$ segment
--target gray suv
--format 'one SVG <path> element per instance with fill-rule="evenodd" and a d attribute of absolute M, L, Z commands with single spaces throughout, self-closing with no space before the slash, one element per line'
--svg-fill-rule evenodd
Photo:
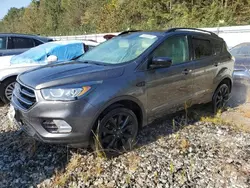
<path fill-rule="evenodd" d="M 165 31 L 149 32 L 140 31 L 136 32 L 125 32 L 98 46 L 74 61 L 52 64 L 23 73 L 18 77 L 11 103 L 14 109 L 12 114 L 18 124 L 31 136 L 43 142 L 66 144 L 76 147 L 96 146 L 103 149 L 107 155 L 114 155 L 129 150 L 133 145 L 139 130 L 157 118 L 184 108 L 186 103 L 193 104 L 207 103 L 212 101 L 214 110 L 222 109 L 226 104 L 229 98 L 232 86 L 232 78 L 234 66 L 234 60 L 227 50 L 225 42 L 215 34 L 201 30 L 189 28 L 176 28 Z"/>
<path fill-rule="evenodd" d="M 53 41 L 53 39 L 45 37 L 43 37 L 35 35 L 20 34 L 12 33 L 0 33 L 0 56 L 4 56 L 17 55 L 22 53 L 27 50 L 31 48 L 47 42 Z"/>

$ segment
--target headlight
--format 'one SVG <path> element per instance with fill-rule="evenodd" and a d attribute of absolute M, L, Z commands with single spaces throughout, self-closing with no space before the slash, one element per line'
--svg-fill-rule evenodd
<path fill-rule="evenodd" d="M 44 98 L 44 99 L 49 100 L 57 100 L 66 101 L 75 100 L 79 97 L 83 95 L 88 92 L 91 88 L 90 86 L 85 86 L 81 88 L 54 88 L 42 89 L 41 91 Z"/>

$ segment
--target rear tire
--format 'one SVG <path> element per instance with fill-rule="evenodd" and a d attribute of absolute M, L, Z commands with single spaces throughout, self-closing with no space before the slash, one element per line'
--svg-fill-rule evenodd
<path fill-rule="evenodd" d="M 213 111 L 215 114 L 219 112 L 220 111 L 224 111 L 226 107 L 227 103 L 229 99 L 230 93 L 230 89 L 228 85 L 224 83 L 220 85 L 216 90 L 214 94 L 212 104 L 213 102 Z"/>
<path fill-rule="evenodd" d="M 107 158 L 118 156 L 120 154 L 130 150 L 133 148 L 138 132 L 138 121 L 136 116 L 132 110 L 122 107 L 118 107 L 106 113 L 99 121 L 97 126 L 92 144 L 92 149 L 97 150 L 95 151 L 103 152 Z"/>
<path fill-rule="evenodd" d="M 6 104 L 8 104 L 10 101 L 12 96 L 12 92 L 13 92 L 16 81 L 16 78 L 14 77 L 6 79 L 1 85 L 0 88 L 0 97 L 2 101 Z"/>

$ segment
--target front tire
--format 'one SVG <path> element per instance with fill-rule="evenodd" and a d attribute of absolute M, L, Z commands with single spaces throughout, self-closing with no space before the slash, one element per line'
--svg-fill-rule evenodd
<path fill-rule="evenodd" d="M 6 104 L 8 104 L 10 101 L 11 100 L 13 91 L 15 86 L 16 80 L 16 78 L 12 77 L 14 78 L 9 78 L 2 83 L 0 89 L 0 97 L 2 101 Z"/>
<path fill-rule="evenodd" d="M 104 152 L 107 158 L 108 157 L 113 157 L 130 150 L 133 148 L 138 132 L 138 121 L 136 116 L 132 110 L 126 108 L 120 107 L 112 110 L 105 114 L 103 118 L 99 121 L 97 128 L 95 132 L 94 141 L 95 145 L 94 148 Z"/>
<path fill-rule="evenodd" d="M 225 109 L 229 99 L 230 93 L 230 89 L 228 85 L 226 84 L 221 84 L 216 90 L 213 97 L 213 110 L 215 114 L 220 111 L 226 110 Z"/>

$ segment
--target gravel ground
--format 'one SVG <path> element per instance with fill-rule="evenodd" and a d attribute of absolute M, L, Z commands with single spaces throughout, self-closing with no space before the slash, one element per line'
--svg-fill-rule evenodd
<path fill-rule="evenodd" d="M 207 122 L 195 121 L 198 117 L 198 111 L 193 109 L 188 122 L 188 126 L 182 126 L 185 124 L 184 117 L 185 113 L 180 113 L 166 119 L 174 118 L 174 122 L 167 120 L 162 120 L 144 128 L 139 136 L 137 148 L 132 151 L 113 159 L 108 160 L 85 150 L 78 149 L 70 149 L 64 146 L 56 146 L 38 143 L 28 137 L 14 126 L 9 123 L 7 119 L 7 107 L 0 107 L 0 187 L 108 187 L 221 187 L 233 187 L 246 188 L 250 187 L 250 134 L 225 125 L 216 125 Z"/>

